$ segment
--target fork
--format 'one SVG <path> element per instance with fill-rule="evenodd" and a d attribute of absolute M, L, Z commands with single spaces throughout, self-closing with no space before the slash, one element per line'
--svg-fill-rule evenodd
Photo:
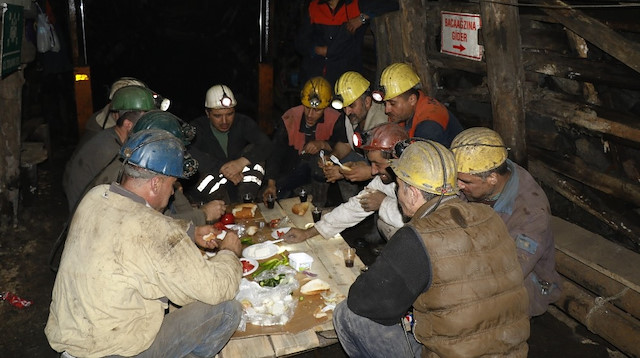
<path fill-rule="evenodd" d="M 339 165 L 341 169 L 346 170 L 347 170 L 351 169 L 343 165 L 335 155 L 331 155 L 330 158 L 330 159 L 334 164 Z"/>

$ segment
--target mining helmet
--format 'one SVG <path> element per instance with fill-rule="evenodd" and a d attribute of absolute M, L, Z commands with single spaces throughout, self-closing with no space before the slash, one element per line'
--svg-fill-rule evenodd
<path fill-rule="evenodd" d="M 306 108 L 321 109 L 327 108 L 332 98 L 332 91 L 330 83 L 322 77 L 314 77 L 306 82 L 301 92 L 301 102 Z"/>
<path fill-rule="evenodd" d="M 366 138 L 366 143 L 360 147 L 366 151 L 379 150 L 385 152 L 392 153 L 397 143 L 407 140 L 409 137 L 407 131 L 401 126 L 395 123 L 387 123 L 375 127 L 363 133 Z M 354 133 L 354 145 L 356 144 L 355 135 Z"/>
<path fill-rule="evenodd" d="M 475 127 L 464 130 L 455 137 L 451 144 L 451 150 L 454 154 L 457 165 L 457 171 L 462 173 L 475 174 L 486 172 L 496 168 L 506 161 L 507 157 L 507 148 L 499 134 L 491 129 L 482 127 Z"/>
<path fill-rule="evenodd" d="M 110 88 L 109 99 L 110 100 L 112 100 L 115 93 L 116 92 L 120 89 L 127 86 L 138 86 L 146 88 L 148 88 L 148 86 L 143 82 L 135 78 L 131 77 L 121 77 L 112 84 Z"/>
<path fill-rule="evenodd" d="M 420 84 L 420 78 L 412 68 L 407 63 L 393 63 L 384 69 L 381 75 L 380 82 L 380 89 L 373 92 L 372 95 L 373 99 L 379 102 L 386 100 L 392 99 L 415 87 Z"/>
<path fill-rule="evenodd" d="M 172 134 L 183 142 L 184 146 L 189 145 L 195 136 L 196 131 L 194 127 L 186 123 L 172 113 L 160 110 L 153 110 L 142 115 L 133 128 L 131 133 L 136 133 L 143 130 L 152 129 L 159 129 L 164 130 Z"/>
<path fill-rule="evenodd" d="M 185 158 L 185 148 L 181 141 L 172 134 L 164 130 L 154 129 L 145 129 L 133 134 L 122 147 L 119 153 L 123 160 L 123 165 L 130 164 L 146 169 L 159 174 L 180 178 L 187 178 L 197 171 L 198 162 L 191 158 Z"/>
<path fill-rule="evenodd" d="M 334 88 L 335 92 L 331 105 L 334 109 L 339 110 L 350 105 L 361 96 L 369 89 L 370 82 L 359 73 L 354 71 L 349 71 L 342 74 L 337 81 Z"/>
<path fill-rule="evenodd" d="M 213 86 L 207 91 L 205 99 L 205 107 L 211 109 L 223 109 L 235 107 L 237 104 L 235 97 L 233 93 L 229 87 L 225 85 L 218 84 Z"/>
<path fill-rule="evenodd" d="M 455 162 L 453 154 L 445 147 L 439 143 L 429 140 L 415 142 L 409 145 L 403 152 L 399 159 L 395 159 L 391 160 L 390 166 L 398 178 L 406 183 L 423 191 L 433 194 L 447 196 L 456 195 L 458 191 L 457 184 L 457 175 Z"/>
<path fill-rule="evenodd" d="M 155 102 L 152 92 L 148 88 L 139 86 L 126 86 L 119 89 L 114 93 L 111 105 L 111 111 L 132 111 L 136 110 L 141 111 L 148 111 L 156 109 Z"/>

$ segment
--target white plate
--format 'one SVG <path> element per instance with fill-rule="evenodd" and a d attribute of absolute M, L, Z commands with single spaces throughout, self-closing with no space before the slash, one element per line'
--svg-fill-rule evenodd
<path fill-rule="evenodd" d="M 271 233 L 272 238 L 277 239 L 281 238 L 281 236 L 285 233 L 286 233 L 292 228 L 288 227 L 283 227 L 285 228 L 281 228 L 273 230 L 272 235 Z M 278 235 L 279 232 L 283 234 L 280 235 Z"/>
<path fill-rule="evenodd" d="M 259 263 L 254 259 L 244 258 L 240 258 L 241 264 L 244 260 L 254 266 L 253 267 L 252 269 L 246 272 L 243 272 L 243 276 L 246 276 L 251 274 L 257 270 L 259 266 Z"/>
<path fill-rule="evenodd" d="M 280 249 L 276 245 L 269 242 L 263 242 L 265 243 L 256 244 L 249 246 L 242 251 L 243 257 L 256 260 L 260 260 L 268 258 L 278 253 Z"/>

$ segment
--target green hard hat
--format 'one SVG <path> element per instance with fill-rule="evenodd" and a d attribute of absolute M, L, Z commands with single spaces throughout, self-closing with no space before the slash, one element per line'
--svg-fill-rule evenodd
<path fill-rule="evenodd" d="M 114 111 L 132 110 L 147 111 L 155 109 L 155 103 L 152 92 L 148 89 L 140 86 L 128 86 L 118 89 L 114 95 L 111 104 L 111 110 Z"/>
<path fill-rule="evenodd" d="M 172 134 L 183 142 L 184 145 L 188 145 L 195 135 L 195 128 L 185 123 L 179 118 L 172 113 L 160 110 L 153 110 L 142 115 L 133 128 L 131 133 L 136 133 L 143 130 L 150 129 L 157 129 L 164 130 Z M 192 131 L 194 132 L 192 136 Z"/>

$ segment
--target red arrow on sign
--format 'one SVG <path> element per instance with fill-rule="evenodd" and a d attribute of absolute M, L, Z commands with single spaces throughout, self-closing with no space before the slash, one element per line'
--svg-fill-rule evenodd
<path fill-rule="evenodd" d="M 458 49 L 461 52 L 465 50 L 465 47 L 461 44 L 459 45 L 454 45 L 453 47 L 454 49 Z"/>

